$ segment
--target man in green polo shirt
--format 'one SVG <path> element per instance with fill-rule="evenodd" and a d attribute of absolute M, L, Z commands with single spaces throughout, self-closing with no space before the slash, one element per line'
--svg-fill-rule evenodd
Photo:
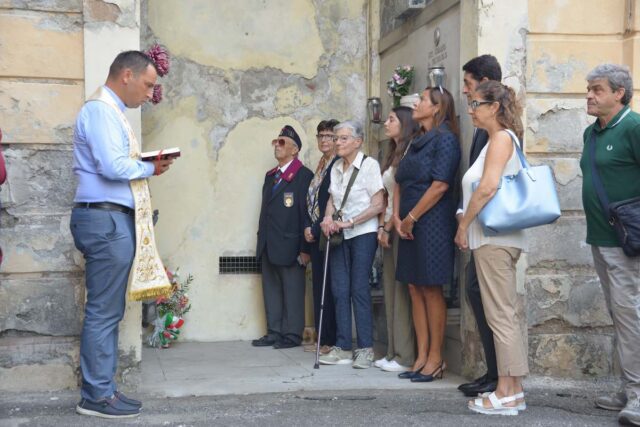
<path fill-rule="evenodd" d="M 610 396 L 601 396 L 596 399 L 596 405 L 604 409 L 620 411 L 618 418 L 620 422 L 640 426 L 640 257 L 629 258 L 623 253 L 614 230 L 602 208 L 593 183 L 593 173 L 591 157 L 591 144 L 595 143 L 595 163 L 604 188 L 611 203 L 640 196 L 640 115 L 630 110 L 629 103 L 633 95 L 632 79 L 627 67 L 611 64 L 602 64 L 593 69 L 587 76 L 587 113 L 598 119 L 584 131 L 584 148 L 580 164 L 583 174 L 583 202 L 587 223 L 587 243 L 591 245 L 595 268 L 600 280 L 607 305 L 613 320 L 617 356 L 622 370 L 622 386 L 619 392 Z"/>

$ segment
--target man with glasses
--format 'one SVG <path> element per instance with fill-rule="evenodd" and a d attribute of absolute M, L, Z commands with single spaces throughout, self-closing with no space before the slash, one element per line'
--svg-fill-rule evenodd
<path fill-rule="evenodd" d="M 313 173 L 297 158 L 302 145 L 301 140 L 294 128 L 286 124 L 282 129 L 278 137 L 272 141 L 274 152 L 278 165 L 266 174 L 262 192 L 262 202 L 259 223 L 256 257 L 261 258 L 263 293 L 266 314 L 267 332 L 263 337 L 252 341 L 252 345 L 257 347 L 272 346 L 276 349 L 292 348 L 301 344 L 304 325 L 304 301 L 306 265 L 309 261 L 309 249 L 304 237 L 304 228 L 307 214 L 306 196 Z"/>
<path fill-rule="evenodd" d="M 485 317 L 473 256 L 472 254 L 466 270 L 466 288 L 468 299 L 476 319 L 481 340 L 484 349 L 487 372 L 470 383 L 462 384 L 457 388 L 467 396 L 474 397 L 480 393 L 496 391 L 498 377 L 496 356 L 493 333 L 489 326 Z M 478 105 L 471 105 L 471 99 L 473 94 L 478 85 L 489 80 L 501 81 L 502 75 L 501 68 L 496 58 L 491 55 L 482 55 L 469 60 L 462 68 L 464 73 L 463 80 L 463 91 L 471 107 L 475 109 Z M 488 133 L 485 129 L 475 128 L 469 159 L 469 167 L 475 162 L 488 141 Z M 459 222 L 462 216 L 462 201 L 461 199 L 456 216 Z"/>

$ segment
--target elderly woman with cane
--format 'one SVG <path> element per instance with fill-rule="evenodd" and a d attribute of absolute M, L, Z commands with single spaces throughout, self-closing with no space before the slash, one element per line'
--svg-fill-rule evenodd
<path fill-rule="evenodd" d="M 320 363 L 328 365 L 353 363 L 354 368 L 370 368 L 373 361 L 373 330 L 372 307 L 369 284 L 369 275 L 377 247 L 377 216 L 383 209 L 383 186 L 379 164 L 375 159 L 365 156 L 361 151 L 364 136 L 362 126 L 352 121 L 346 121 L 334 127 L 337 153 L 340 158 L 334 165 L 331 172 L 330 196 L 321 226 L 324 234 L 328 237 L 332 234 L 343 233 L 343 241 L 331 248 L 330 258 L 331 272 L 331 286 L 335 304 L 337 333 L 336 343 L 329 353 L 320 357 Z M 353 305 L 357 335 L 357 346 L 354 359 L 352 357 L 352 329 L 351 315 Z"/>

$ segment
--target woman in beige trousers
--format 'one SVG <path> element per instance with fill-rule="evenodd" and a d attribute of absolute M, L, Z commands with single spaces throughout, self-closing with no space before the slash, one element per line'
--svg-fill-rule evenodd
<path fill-rule="evenodd" d="M 514 145 L 522 137 L 523 127 L 520 118 L 521 111 L 512 89 L 498 82 L 490 81 L 480 84 L 472 97 L 469 109 L 474 125 L 488 131 L 489 141 L 477 159 L 465 174 L 462 181 L 464 215 L 460 221 L 455 240 L 457 246 L 462 250 L 471 249 L 474 256 L 486 318 L 494 334 L 499 379 L 496 391 L 468 402 L 470 410 L 484 414 L 516 415 L 526 408 L 521 379 L 528 374 L 524 296 L 518 293 L 516 287 L 516 264 L 522 251 L 526 248 L 525 234 L 522 230 L 491 236 L 485 235 L 476 217 L 495 194 L 502 176 L 516 174 L 521 167 Z M 478 187 L 473 191 L 472 184 L 479 181 Z"/>

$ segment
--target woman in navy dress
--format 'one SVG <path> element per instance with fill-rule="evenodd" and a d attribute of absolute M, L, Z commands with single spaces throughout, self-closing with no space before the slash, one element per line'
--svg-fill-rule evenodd
<path fill-rule="evenodd" d="M 424 133 L 412 141 L 399 164 L 396 176 L 397 185 L 395 195 L 399 202 L 394 204 L 394 221 L 400 237 L 396 275 L 398 281 L 408 283 L 412 302 L 413 321 L 416 333 L 418 354 L 412 370 L 401 374 L 400 378 L 410 378 L 412 382 L 428 382 L 441 377 L 446 366 L 442 358 L 442 350 L 446 321 L 446 307 L 442 287 L 451 280 L 454 262 L 455 210 L 452 189 L 461 155 L 458 137 L 458 128 L 452 95 L 444 88 L 436 87 L 425 89 L 413 112 L 413 118 L 420 123 Z"/>

